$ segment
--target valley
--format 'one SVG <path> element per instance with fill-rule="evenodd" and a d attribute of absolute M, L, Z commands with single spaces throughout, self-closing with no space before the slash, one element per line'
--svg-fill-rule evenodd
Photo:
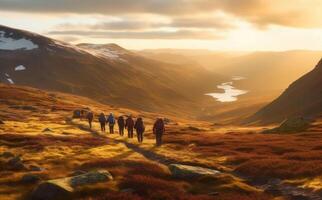
<path fill-rule="evenodd" d="M 86 199 L 103 199 L 107 197 L 111 199 L 155 199 L 156 195 L 163 198 L 170 199 L 270 199 L 276 198 L 281 199 L 304 197 L 316 200 L 321 188 L 321 141 L 322 119 L 317 119 L 307 131 L 290 135 L 277 134 L 265 135 L 261 133 L 266 127 L 249 127 L 221 126 L 206 122 L 188 120 L 167 116 L 169 120 L 163 146 L 159 148 L 154 147 L 154 137 L 151 131 L 152 122 L 159 114 L 135 111 L 113 106 L 104 105 L 86 98 L 60 93 L 46 92 L 26 87 L 0 85 L 1 103 L 0 116 L 4 123 L 0 125 L 1 161 L 0 195 L 1 199 L 13 199 L 30 196 L 37 186 L 37 182 L 25 183 L 22 178 L 27 174 L 34 174 L 42 180 L 50 180 L 69 176 L 75 171 L 108 170 L 114 178 L 106 184 L 94 184 L 84 187 L 80 187 L 72 194 L 75 198 Z M 147 128 L 143 145 L 138 143 L 135 139 L 127 139 L 116 134 L 101 133 L 98 128 L 98 123 L 94 122 L 94 128 L 90 130 L 85 120 L 71 118 L 73 110 L 90 106 L 96 115 L 101 112 L 114 112 L 116 116 L 130 113 L 144 118 Z M 190 179 L 174 177 L 168 166 L 172 164 L 180 164 L 203 167 L 219 171 L 221 173 L 213 177 Z M 5 163 L 5 152 L 9 152 L 14 155 L 18 155 L 24 167 L 17 169 Z M 29 166 L 37 166 L 40 171 L 32 171 Z M 271 185 L 274 181 L 279 183 Z"/>

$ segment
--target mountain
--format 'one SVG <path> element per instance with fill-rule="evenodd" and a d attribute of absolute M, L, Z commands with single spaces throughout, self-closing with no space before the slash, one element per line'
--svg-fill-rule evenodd
<path fill-rule="evenodd" d="M 247 120 L 248 122 L 271 123 L 275 123 L 280 122 L 286 118 L 294 117 L 298 116 L 309 117 L 314 117 L 320 115 L 322 111 L 322 58 L 314 69 L 310 72 L 303 76 L 299 79 L 291 84 L 278 98 L 268 105 L 260 110 L 254 115 Z"/>
<path fill-rule="evenodd" d="M 194 62 L 204 67 L 209 70 L 219 73 L 225 76 L 242 76 L 247 78 L 241 86 L 246 88 L 249 90 L 259 92 L 263 91 L 270 92 L 280 92 L 299 77 L 312 70 L 312 66 L 321 59 L 322 51 L 295 50 L 280 52 L 231 52 L 209 51 L 185 51 L 173 49 L 165 51 L 157 50 L 146 50 L 138 52 L 141 54 L 151 58 L 163 60 L 170 63 L 179 63 Z M 271 84 L 267 84 L 268 81 Z"/>
<path fill-rule="evenodd" d="M 0 26 L 0 81 L 4 83 L 30 86 L 42 89 L 65 92 L 85 96 L 103 102 L 130 108 L 140 109 L 148 111 L 166 112 L 185 115 L 189 115 L 199 109 L 198 102 L 202 99 L 205 92 L 211 90 L 221 79 L 221 77 L 199 66 L 171 64 L 158 61 L 144 57 L 123 48 L 115 44 L 100 45 L 90 44 L 80 44 L 76 46 L 59 41 L 33 33 L 4 26 Z"/>

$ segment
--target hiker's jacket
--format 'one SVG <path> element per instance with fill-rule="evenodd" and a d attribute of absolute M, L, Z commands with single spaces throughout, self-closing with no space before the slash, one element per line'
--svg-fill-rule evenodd
<path fill-rule="evenodd" d="M 125 125 L 125 121 L 123 117 L 121 116 L 120 116 L 117 121 L 119 126 L 122 127 L 126 126 Z"/>
<path fill-rule="evenodd" d="M 130 128 L 128 129 L 132 129 L 134 127 L 134 123 L 133 119 L 129 117 L 129 118 L 126 119 L 126 122 L 125 127 Z"/>
<path fill-rule="evenodd" d="M 162 119 L 158 119 L 154 124 L 153 129 L 153 133 L 156 134 L 163 134 L 165 132 L 165 128 L 164 123 Z"/>
<path fill-rule="evenodd" d="M 106 123 L 106 120 L 105 115 L 100 115 L 99 118 L 99 122 L 102 123 Z"/>
<path fill-rule="evenodd" d="M 90 121 L 92 121 L 94 116 L 92 112 L 89 112 L 86 117 L 88 117 L 86 118 Z"/>
<path fill-rule="evenodd" d="M 142 118 L 139 118 L 136 122 L 134 126 L 134 128 L 135 128 L 137 132 L 142 132 L 142 134 L 145 130 L 145 126 L 144 126 Z"/>
<path fill-rule="evenodd" d="M 114 125 L 115 123 L 115 119 L 113 115 L 111 114 L 108 116 L 107 123 L 111 124 L 109 125 Z"/>

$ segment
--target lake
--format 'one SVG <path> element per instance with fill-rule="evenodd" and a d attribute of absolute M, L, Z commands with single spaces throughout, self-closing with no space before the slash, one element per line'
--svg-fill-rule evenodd
<path fill-rule="evenodd" d="M 217 86 L 218 89 L 222 89 L 223 91 L 223 93 L 210 93 L 204 94 L 215 98 L 217 101 L 222 102 L 233 102 L 238 100 L 238 96 L 248 93 L 248 91 L 238 89 L 233 86 L 234 81 L 237 81 L 245 79 L 244 77 L 238 76 L 233 76 L 232 79 L 232 81 L 223 83 Z"/>

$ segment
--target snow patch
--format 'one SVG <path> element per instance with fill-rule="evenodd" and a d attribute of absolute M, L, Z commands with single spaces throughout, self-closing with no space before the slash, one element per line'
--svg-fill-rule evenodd
<path fill-rule="evenodd" d="M 0 31 L 0 50 L 17 50 L 21 49 L 26 50 L 30 50 L 34 49 L 39 48 L 38 45 L 35 44 L 30 40 L 23 38 L 19 39 L 15 39 L 10 37 L 5 37 L 5 33 L 4 31 Z"/>
<path fill-rule="evenodd" d="M 5 73 L 6 78 L 7 77 L 10 77 L 9 74 Z"/>
<path fill-rule="evenodd" d="M 11 78 L 7 78 L 7 79 L 10 84 L 14 84 L 14 82 Z"/>
<path fill-rule="evenodd" d="M 22 65 L 19 65 L 15 67 L 15 71 L 21 71 L 26 70 L 26 67 Z"/>
<path fill-rule="evenodd" d="M 128 62 L 124 59 L 120 57 L 126 53 L 119 51 L 106 47 L 102 47 L 101 45 L 91 44 L 86 46 L 82 48 L 87 52 L 97 57 L 108 58 L 106 59 L 117 61 L 126 62 Z"/>

